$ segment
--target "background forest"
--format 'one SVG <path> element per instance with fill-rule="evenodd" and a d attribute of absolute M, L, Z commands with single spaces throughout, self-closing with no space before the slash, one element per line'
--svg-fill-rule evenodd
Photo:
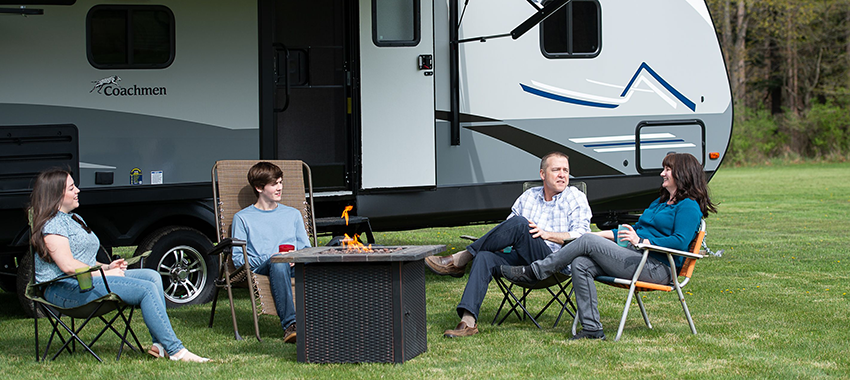
<path fill-rule="evenodd" d="M 791 161 L 819 160 L 846 161 L 850 158 L 850 139 L 847 132 L 850 127 L 850 21 L 850 0 L 708 0 L 728 70 L 733 95 L 735 118 L 732 139 L 726 161 L 735 165 L 768 163 L 774 160 Z"/>

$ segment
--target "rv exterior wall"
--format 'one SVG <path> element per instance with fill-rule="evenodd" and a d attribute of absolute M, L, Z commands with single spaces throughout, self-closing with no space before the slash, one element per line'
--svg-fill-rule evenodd
<path fill-rule="evenodd" d="M 482 121 L 463 123 L 460 147 L 437 143 L 438 186 L 482 184 L 533 179 L 534 173 L 528 171 L 540 158 L 533 146 L 548 146 L 566 151 L 574 159 L 573 176 L 592 177 L 616 175 L 636 176 L 642 174 L 636 163 L 635 135 L 639 125 L 645 121 L 698 120 L 705 125 L 705 141 L 694 129 L 675 127 L 653 129 L 654 136 L 640 136 L 642 156 L 648 152 L 688 151 L 700 157 L 703 151 L 725 152 L 731 135 L 732 115 L 731 93 L 713 25 L 703 1 L 687 2 L 598 0 L 601 17 L 601 42 L 597 56 L 575 58 L 546 58 L 542 50 L 540 27 L 516 40 L 507 38 L 461 44 L 461 113 Z M 467 9 L 460 30 L 460 39 L 499 34 L 519 24 L 534 11 L 526 3 L 507 0 L 492 0 L 487 6 L 500 12 L 484 12 Z M 448 124 L 440 121 L 437 126 L 437 142 L 448 141 Z M 438 105 L 445 107 L 449 89 L 438 85 Z M 705 160 L 706 171 L 715 171 L 721 160 Z M 437 44 L 437 57 L 446 56 L 449 47 Z M 437 84 L 444 83 L 447 71 L 438 71 Z M 517 134 L 526 136 L 527 141 L 517 138 Z M 582 162 L 594 163 L 594 169 Z"/>
<path fill-rule="evenodd" d="M 5 52 L 0 66 L 0 79 L 5 84 L 0 93 L 0 124 L 11 125 L 74 123 L 79 129 L 81 174 L 80 187 L 94 187 L 94 171 L 114 172 L 114 184 L 97 186 L 130 186 L 132 170 L 138 168 L 143 173 L 142 186 L 157 185 L 156 180 L 162 177 L 162 184 L 177 184 L 209 181 L 209 169 L 217 158 L 257 158 L 259 142 L 257 11 L 256 3 L 220 0 L 213 1 L 187 0 L 167 2 L 166 8 L 174 14 L 176 55 L 168 67 L 160 69 L 100 69 L 93 67 L 87 58 L 87 14 L 100 1 L 80 0 L 71 6 L 44 6 L 44 15 L 32 17 L 4 17 L 0 32 L 0 48 Z M 151 178 L 151 172 L 161 172 L 163 176 Z"/>

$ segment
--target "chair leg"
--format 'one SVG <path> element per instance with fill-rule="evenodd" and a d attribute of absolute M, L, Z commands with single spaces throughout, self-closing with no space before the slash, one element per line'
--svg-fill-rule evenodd
<path fill-rule="evenodd" d="M 498 309 L 491 325 L 501 325 L 511 313 L 515 313 L 518 319 L 523 320 L 522 316 L 517 309 L 515 303 L 511 302 L 511 298 L 516 299 L 515 295 L 513 295 L 512 290 L 514 284 L 507 285 L 501 277 L 496 277 L 495 280 L 499 288 L 503 295 L 502 301 Z M 500 321 L 496 322 L 503 308 L 506 303 L 509 303 L 511 307 L 506 313 Z"/>
<path fill-rule="evenodd" d="M 239 333 L 238 329 L 238 325 L 236 317 L 235 309 L 232 292 L 232 287 L 228 285 L 227 289 L 230 306 L 235 339 L 239 341 L 244 340 Z"/>
<path fill-rule="evenodd" d="M 497 310 L 491 323 L 491 325 L 495 325 L 498 318 L 505 304 L 508 300 L 508 296 L 506 291 L 505 286 L 502 282 L 501 278 L 496 278 L 496 283 L 503 295 L 503 297 L 499 307 Z"/>
<path fill-rule="evenodd" d="M 224 279 L 225 276 L 229 276 L 229 271 L 227 271 L 224 264 L 225 264 L 221 257 L 219 257 L 220 264 L 219 267 L 219 277 L 214 284 L 215 288 L 213 297 L 209 323 L 208 327 L 212 329 L 218 299 L 220 292 L 221 287 L 219 282 Z M 230 285 L 229 281 L 225 280 L 226 285 L 229 287 Z"/>
<path fill-rule="evenodd" d="M 675 286 L 685 314 L 691 330 L 693 334 L 697 334 L 694 323 L 684 298 L 683 294 L 677 280 L 674 280 Z"/>
<path fill-rule="evenodd" d="M 70 335 L 70 339 L 64 343 L 51 359 L 52 362 L 62 351 L 67 350 L 72 351 L 68 344 L 79 342 L 86 350 L 100 362 L 104 361 L 78 336 L 78 332 L 84 327 L 86 323 L 77 330 L 73 327 L 69 328 L 61 319 L 57 314 L 53 313 L 53 311 L 48 309 L 50 316 L 54 319 L 51 323 L 54 327 L 54 332 L 58 332 L 57 324 L 62 326 Z M 52 335 L 46 347 L 43 360 L 46 359 L 47 351 L 52 341 Z M 59 337 L 64 341 L 60 334 Z M 72 317 L 72 325 L 74 323 Z"/>
<path fill-rule="evenodd" d="M 516 309 L 517 305 L 522 309 L 524 313 L 523 317 L 526 316 L 540 329 L 543 329 L 536 320 L 530 313 L 525 306 L 527 296 L 531 292 L 524 288 L 523 289 L 523 296 L 519 300 L 508 288 L 508 293 L 513 301 L 511 310 L 507 313 L 500 323 L 504 321 L 511 312 L 516 312 L 518 315 L 519 313 Z"/>
<path fill-rule="evenodd" d="M 256 297 L 255 290 L 255 285 L 251 273 L 248 273 L 246 277 L 248 281 L 248 286 L 251 298 L 251 302 L 252 314 L 254 323 L 255 331 L 255 335 L 258 341 L 262 341 L 260 337 L 259 328 L 258 318 L 257 307 L 256 305 L 258 301 Z M 235 320 L 235 313 L 234 315 L 234 322 Z"/>
<path fill-rule="evenodd" d="M 213 297 L 209 322 L 208 328 L 212 328 L 215 314 L 216 310 L 216 307 L 220 289 L 218 286 L 216 286 Z"/>
<path fill-rule="evenodd" d="M 635 292 L 635 283 L 633 280 L 630 286 L 629 291 L 623 312 L 618 329 L 615 339 L 615 342 L 619 340 L 622 334 L 630 306 L 632 300 Z"/>
<path fill-rule="evenodd" d="M 33 313 L 34 325 L 35 347 L 35 356 L 37 363 L 39 360 L 39 350 L 38 319 L 38 315 L 40 304 L 33 302 Z"/>
<path fill-rule="evenodd" d="M 535 318 L 539 318 L 543 313 L 553 302 L 557 301 L 561 306 L 558 316 L 552 327 L 556 328 L 559 322 L 562 317 L 565 310 L 572 316 L 575 316 L 573 311 L 569 310 L 568 306 L 572 306 L 574 310 L 576 306 L 572 303 L 571 298 L 573 291 L 571 287 L 571 278 L 564 284 L 558 283 L 559 291 L 557 292 L 552 292 L 550 288 L 546 288 L 552 297 L 552 298 Z M 559 297 L 563 294 L 566 298 L 566 301 L 561 301 Z M 569 292 L 566 291 L 567 287 L 570 288 Z"/>
<path fill-rule="evenodd" d="M 645 306 L 641 298 L 640 292 L 636 291 L 635 296 L 636 299 L 641 311 L 645 323 L 649 329 L 653 329 L 649 319 L 648 314 L 645 308 Z"/>
<path fill-rule="evenodd" d="M 125 345 L 129 347 L 131 350 L 136 351 L 142 352 L 142 348 L 138 339 L 130 325 L 135 308 L 134 306 L 126 305 L 117 309 L 116 314 L 109 323 L 109 327 L 115 334 L 121 338 L 121 344 L 120 342 L 118 353 L 116 357 L 116 361 L 120 360 Z M 123 321 L 125 326 L 123 334 L 118 332 L 113 326 L 118 317 Z M 130 334 L 135 341 L 136 347 L 133 346 L 131 342 L 127 341 L 127 335 Z M 124 311 L 129 307 L 130 308 L 129 317 L 125 316 Z"/>
<path fill-rule="evenodd" d="M 577 327 L 579 322 L 579 318 L 577 312 L 576 313 L 574 316 L 574 320 L 572 324 L 572 328 L 571 329 L 572 335 L 576 335 L 577 331 Z"/>

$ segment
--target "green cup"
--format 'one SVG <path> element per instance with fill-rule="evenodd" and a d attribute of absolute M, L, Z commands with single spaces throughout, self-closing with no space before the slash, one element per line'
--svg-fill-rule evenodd
<path fill-rule="evenodd" d="M 80 292 L 85 292 L 89 291 L 93 289 L 91 272 L 89 271 L 90 267 L 82 267 L 75 270 L 78 283 L 79 284 Z"/>
<path fill-rule="evenodd" d="M 619 231 L 628 231 L 628 228 L 626 224 L 622 224 L 618 226 L 618 228 L 614 230 L 615 235 L 615 239 L 618 245 L 622 247 L 627 247 L 629 243 L 629 241 L 628 240 L 624 240 L 619 237 Z"/>

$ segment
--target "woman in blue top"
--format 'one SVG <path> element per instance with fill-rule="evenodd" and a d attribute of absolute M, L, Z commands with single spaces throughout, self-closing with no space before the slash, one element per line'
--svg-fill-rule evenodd
<path fill-rule="evenodd" d="M 629 242 L 628 247 L 622 247 L 615 243 L 613 231 L 603 231 L 584 235 L 544 259 L 536 261 L 527 266 L 502 266 L 501 271 L 504 277 L 516 282 L 532 283 L 546 278 L 571 264 L 574 291 L 578 317 L 584 329 L 570 339 L 605 339 L 599 315 L 594 277 L 601 275 L 629 278 L 633 275 L 642 257 L 642 251 L 634 247 L 641 242 L 686 251 L 698 232 L 701 218 L 716 210 L 708 195 L 707 183 L 702 166 L 694 156 L 684 153 L 671 153 L 664 157 L 660 195 L 644 212 L 634 226 L 618 232 L 618 238 Z M 639 277 L 640 281 L 666 284 L 672 282 L 669 264 L 665 255 L 651 253 Z M 676 266 L 681 266 L 684 259 L 680 257 L 676 259 Z"/>
<path fill-rule="evenodd" d="M 108 264 L 101 264 L 96 261 L 96 255 L 100 245 L 98 238 L 77 214 L 71 212 L 79 206 L 78 195 L 80 191 L 75 185 L 69 172 L 62 170 L 48 170 L 38 174 L 31 196 L 31 206 L 33 214 L 33 232 L 30 241 L 38 253 L 35 258 L 36 282 L 45 282 L 67 274 L 75 274 L 76 269 L 102 265 L 111 290 L 128 304 L 140 306 L 144 320 L 151 334 L 153 345 L 149 352 L 153 356 L 191 362 L 204 362 L 209 361 L 188 351 L 174 333 L 167 314 L 161 277 L 156 271 L 149 269 L 137 269 L 127 270 L 127 264 L 122 258 Z M 49 302 L 65 307 L 76 307 L 103 296 L 107 293 L 99 270 L 92 273 L 93 290 L 81 292 L 77 281 L 71 278 L 58 281 L 45 289 L 45 297 Z"/>

